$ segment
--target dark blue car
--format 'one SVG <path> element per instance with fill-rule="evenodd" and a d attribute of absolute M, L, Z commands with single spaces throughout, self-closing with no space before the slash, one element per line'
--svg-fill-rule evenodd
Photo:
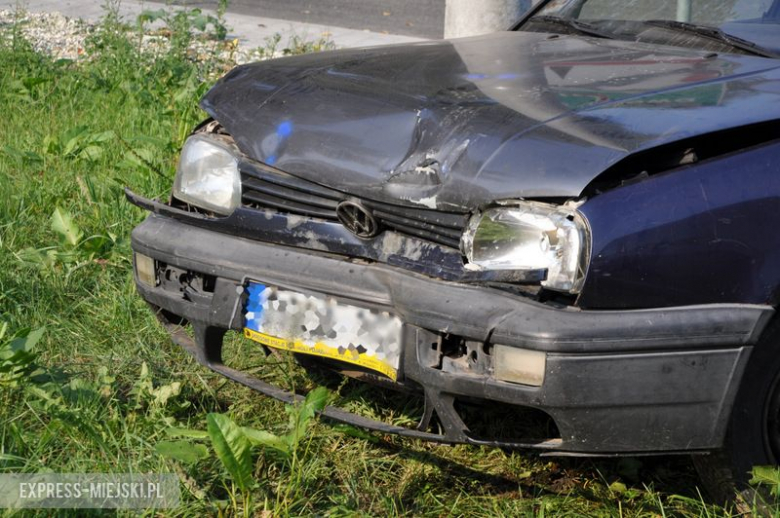
<path fill-rule="evenodd" d="M 152 212 L 133 233 L 137 287 L 180 343 L 211 369 L 285 402 L 301 397 L 226 366 L 221 353 L 223 333 L 235 328 L 266 350 L 288 350 L 308 368 L 326 368 L 422 398 L 425 409 L 416 430 L 397 427 L 328 407 L 323 415 L 370 429 L 436 441 L 524 448 L 552 455 L 696 454 L 700 465 L 726 467 L 739 480 L 756 464 L 776 464 L 780 458 L 780 325 L 774 311 L 780 300 L 780 0 L 557 0 L 540 3 L 510 30 L 479 37 L 330 52 L 237 66 L 201 100 L 209 117 L 184 145 L 171 199 L 166 204 L 127 193 L 132 202 Z M 500 426 L 484 427 L 490 409 L 501 406 L 528 412 L 504 413 Z M 519 415 L 542 416 L 548 423 L 532 434 Z M 180 330 L 184 322 L 192 324 L 194 340 Z M 476 403 L 483 412 L 465 412 L 464 405 Z"/>

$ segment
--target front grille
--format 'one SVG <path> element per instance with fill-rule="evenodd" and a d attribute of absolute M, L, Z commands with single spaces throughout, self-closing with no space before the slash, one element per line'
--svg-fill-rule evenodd
<path fill-rule="evenodd" d="M 337 221 L 336 208 L 341 201 L 355 198 L 335 190 L 290 175 L 259 163 L 245 161 L 240 164 L 242 175 L 242 202 L 244 206 L 257 209 L 269 209 L 285 213 Z M 403 234 L 420 238 L 453 248 L 458 248 L 461 236 L 467 221 L 467 215 L 392 205 L 370 200 L 360 199 L 361 204 L 372 210 L 376 219 L 386 228 L 391 229 Z"/>

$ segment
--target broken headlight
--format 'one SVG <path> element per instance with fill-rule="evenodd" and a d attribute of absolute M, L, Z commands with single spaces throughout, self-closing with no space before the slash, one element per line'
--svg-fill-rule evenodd
<path fill-rule="evenodd" d="M 174 197 L 191 205 L 225 215 L 229 215 L 239 206 L 241 199 L 241 184 L 237 157 L 228 145 L 206 135 L 198 134 L 190 137 L 184 144 L 177 170 L 173 191 Z"/>
<path fill-rule="evenodd" d="M 518 202 L 514 205 L 491 208 L 475 215 L 470 221 L 461 241 L 462 252 L 468 260 L 467 268 L 482 270 L 547 270 L 547 276 L 542 285 L 550 289 L 578 294 L 584 281 L 587 262 L 589 233 L 586 222 L 575 208 L 535 202 Z"/>

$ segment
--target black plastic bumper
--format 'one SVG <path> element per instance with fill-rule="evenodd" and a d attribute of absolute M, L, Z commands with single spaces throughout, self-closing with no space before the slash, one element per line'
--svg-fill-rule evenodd
<path fill-rule="evenodd" d="M 706 450 L 721 446 L 731 408 L 750 350 L 773 313 L 771 307 L 744 305 L 717 305 L 653 310 L 588 312 L 574 309 L 557 309 L 494 289 L 443 281 L 381 264 L 356 262 L 331 254 L 264 243 L 203 228 L 159 214 L 151 214 L 132 234 L 133 250 L 167 264 L 216 277 L 213 292 L 192 297 L 137 283 L 139 292 L 149 303 L 192 321 L 196 334 L 195 342 L 173 329 L 175 338 L 208 367 L 268 395 L 290 402 L 294 396 L 222 365 L 220 353 L 223 330 L 243 328 L 240 291 L 249 278 L 292 289 L 317 292 L 391 309 L 405 321 L 402 376 L 425 388 L 426 401 L 447 430 L 441 435 L 387 426 L 330 407 L 324 415 L 367 428 L 437 441 L 503 445 L 541 449 L 549 452 L 602 455 Z M 417 355 L 419 341 L 429 340 L 432 333 L 446 333 L 477 342 L 489 342 L 547 352 L 545 383 L 539 388 L 498 381 L 487 375 L 460 374 L 427 367 Z M 453 409 L 453 399 L 463 396 L 541 409 L 553 418 L 560 432 L 560 440 L 536 442 L 483 440 L 473 437 Z M 165 207 L 145 200 L 146 207 Z"/>

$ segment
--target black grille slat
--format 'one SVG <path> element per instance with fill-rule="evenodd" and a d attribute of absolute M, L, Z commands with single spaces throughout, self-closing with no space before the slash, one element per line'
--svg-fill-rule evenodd
<path fill-rule="evenodd" d="M 454 239 L 459 240 L 462 232 L 444 227 L 437 226 L 433 224 L 422 221 L 418 221 L 399 216 L 382 211 L 375 211 L 373 215 L 390 226 L 401 228 L 414 228 L 422 231 L 426 231 L 430 232 Z"/>
<path fill-rule="evenodd" d="M 385 213 L 431 224 L 437 227 L 443 227 L 458 231 L 460 233 L 465 226 L 467 219 L 467 215 L 458 213 L 450 213 L 438 211 L 430 209 L 422 209 L 397 206 L 374 201 L 364 201 L 364 204 L 371 209 L 381 211 Z"/>
<path fill-rule="evenodd" d="M 245 206 L 258 209 L 270 209 L 287 213 L 331 220 L 337 220 L 336 209 L 340 202 L 346 200 L 358 201 L 354 197 L 309 181 L 298 178 L 268 166 L 249 161 L 242 161 L 240 165 L 242 176 L 242 201 Z M 462 232 L 468 218 L 467 214 L 442 212 L 433 209 L 399 206 L 371 200 L 358 200 L 373 212 L 375 217 L 384 227 L 406 235 L 426 240 L 445 246 L 458 249 Z"/>
<path fill-rule="evenodd" d="M 460 240 L 449 238 L 435 232 L 425 230 L 413 227 L 398 225 L 387 222 L 386 226 L 401 233 L 424 239 L 454 248 L 459 248 Z"/>
<path fill-rule="evenodd" d="M 272 197 L 279 198 L 295 203 L 307 205 L 322 209 L 331 210 L 335 217 L 335 210 L 338 203 L 338 200 L 327 199 L 292 189 L 285 188 L 250 177 L 246 177 L 241 181 L 245 192 L 259 192 Z"/>
<path fill-rule="evenodd" d="M 240 170 L 244 175 L 283 187 L 323 198 L 335 200 L 339 200 L 343 197 L 338 192 L 308 181 L 297 178 L 280 171 L 273 170 L 269 168 L 262 167 L 246 162 L 240 163 Z"/>
<path fill-rule="evenodd" d="M 289 200 L 268 195 L 258 191 L 249 191 L 243 193 L 242 197 L 244 201 L 261 207 L 278 209 L 287 212 L 295 214 L 317 217 L 326 219 L 335 220 L 336 216 L 335 211 L 324 209 L 301 203 L 293 202 Z"/>

